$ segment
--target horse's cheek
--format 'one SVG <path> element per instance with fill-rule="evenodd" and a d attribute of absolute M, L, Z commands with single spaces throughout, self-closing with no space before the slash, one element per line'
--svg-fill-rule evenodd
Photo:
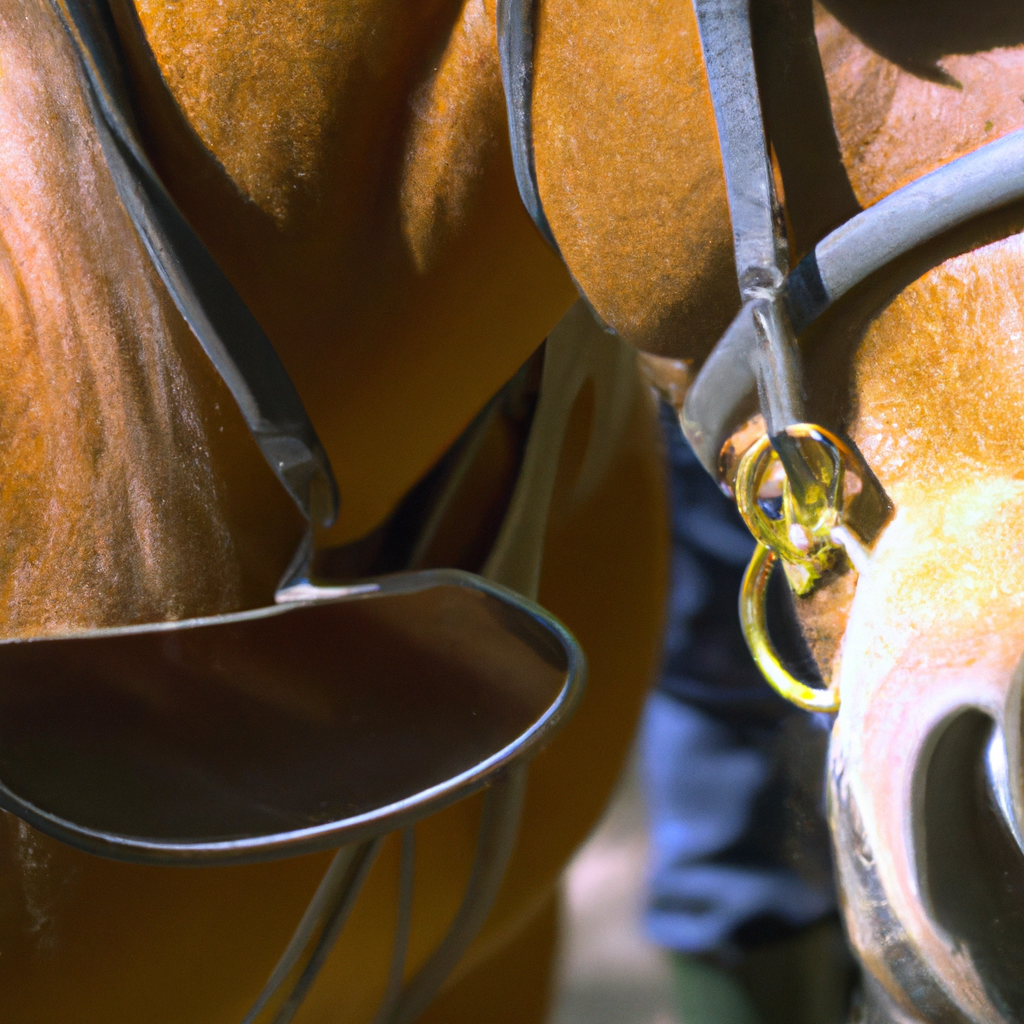
<path fill-rule="evenodd" d="M 738 287 L 733 263 L 731 229 L 716 130 L 692 5 L 637 2 L 550 0 L 540 5 L 533 106 L 534 145 L 539 190 L 553 233 L 577 282 L 595 310 L 624 339 L 646 351 L 677 358 L 703 358 L 718 339 L 738 307 Z"/>
<path fill-rule="evenodd" d="M 0 44 L 4 64 L 0 85 L 0 342 L 0 448 L 4 453 L 4 499 L 0 506 L 0 633 L 38 635 L 78 628 L 206 614 L 267 603 L 300 535 L 290 503 L 260 456 L 229 393 L 171 301 L 118 197 L 95 131 L 71 43 L 53 7 L 12 1 L 0 14 Z"/>

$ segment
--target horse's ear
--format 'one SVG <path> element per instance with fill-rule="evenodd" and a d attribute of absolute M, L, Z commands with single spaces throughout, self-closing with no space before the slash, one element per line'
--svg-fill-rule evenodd
<path fill-rule="evenodd" d="M 716 129 L 694 13 L 690 2 L 662 4 L 656 0 L 590 0 L 585 8 L 568 0 L 543 0 L 537 4 L 532 117 L 538 189 L 552 232 L 580 288 L 605 322 L 629 342 L 658 355 L 701 359 L 724 331 L 739 306 L 730 223 Z"/>

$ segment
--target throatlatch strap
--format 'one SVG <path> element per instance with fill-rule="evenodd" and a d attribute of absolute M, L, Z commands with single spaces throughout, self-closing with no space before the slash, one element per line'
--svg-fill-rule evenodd
<path fill-rule="evenodd" d="M 802 331 L 830 305 L 876 271 L 916 247 L 969 220 L 1024 198 L 1024 129 L 1019 129 L 903 186 L 826 236 L 792 271 L 786 283 L 788 302 L 796 331 Z"/>

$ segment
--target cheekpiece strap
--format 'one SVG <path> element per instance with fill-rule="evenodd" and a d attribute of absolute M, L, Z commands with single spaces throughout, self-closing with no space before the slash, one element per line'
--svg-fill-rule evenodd
<path fill-rule="evenodd" d="M 179 209 L 145 155 L 136 130 L 113 18 L 104 0 L 53 0 L 80 60 L 94 122 L 114 184 L 156 270 L 180 312 L 233 395 L 256 443 L 273 471 L 310 524 L 328 526 L 336 519 L 339 494 L 330 463 L 306 410 L 269 338 Z"/>

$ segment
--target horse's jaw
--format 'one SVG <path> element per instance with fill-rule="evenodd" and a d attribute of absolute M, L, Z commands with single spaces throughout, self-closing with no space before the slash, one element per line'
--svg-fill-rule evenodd
<path fill-rule="evenodd" d="M 973 545 L 950 545 L 948 509 L 970 501 L 962 495 L 958 503 L 907 503 L 881 540 L 870 570 L 859 579 L 843 643 L 839 673 L 842 704 L 832 739 L 830 762 L 830 809 L 840 886 L 850 938 L 871 978 L 865 995 L 876 1004 L 869 1019 L 993 1024 L 1023 1020 L 1024 973 L 1020 970 L 1024 939 L 1024 856 L 1020 845 L 1019 814 L 1021 729 L 1019 660 L 1024 646 L 1024 626 L 1016 597 L 1024 591 L 1024 572 L 1000 543 L 1000 529 L 972 523 Z M 1013 496 L 1011 506 L 989 501 L 990 512 L 1001 508 L 1000 520 L 1015 519 L 1020 501 Z M 947 541 L 939 551 L 937 529 Z"/>

